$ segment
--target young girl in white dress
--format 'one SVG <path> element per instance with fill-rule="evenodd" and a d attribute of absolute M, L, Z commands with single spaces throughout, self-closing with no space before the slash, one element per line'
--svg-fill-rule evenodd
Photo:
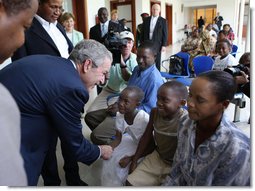
<path fill-rule="evenodd" d="M 149 120 L 149 114 L 142 110 L 137 110 L 137 108 L 140 104 L 144 96 L 143 92 L 140 88 L 133 86 L 129 86 L 121 92 L 119 97 L 118 104 L 119 111 L 116 116 L 116 131 L 115 140 L 110 145 L 115 149 L 110 160 L 102 161 L 101 186 L 120 186 L 125 184 L 126 179 L 128 175 L 129 163 L 131 161 L 131 157 L 135 152 L 140 139 L 143 134 Z"/>

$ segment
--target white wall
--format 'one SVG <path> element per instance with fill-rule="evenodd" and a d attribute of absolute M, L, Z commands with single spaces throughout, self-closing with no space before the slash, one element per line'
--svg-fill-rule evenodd
<path fill-rule="evenodd" d="M 236 12 L 238 9 L 239 4 L 238 3 L 239 0 L 182 0 L 182 4 L 183 3 L 185 8 L 192 7 L 196 7 L 210 5 L 216 5 L 217 11 L 218 12 L 220 12 L 220 14 L 223 18 L 223 24 L 229 23 L 232 28 L 233 28 L 234 32 L 237 31 L 237 24 L 238 16 L 236 13 Z M 192 14 L 192 12 L 190 16 L 191 18 Z M 186 8 L 185 10 L 187 10 Z M 185 15 L 187 15 L 186 13 Z"/>
<path fill-rule="evenodd" d="M 136 25 L 140 24 L 141 22 L 142 24 L 142 19 L 140 15 L 145 12 L 149 14 L 150 16 L 150 0 L 135 0 L 136 14 L 135 12 L 136 16 Z"/>
<path fill-rule="evenodd" d="M 105 1 L 99 0 L 87 0 L 87 8 L 88 14 L 87 12 L 88 20 L 88 27 L 89 29 L 95 25 L 96 24 L 95 22 L 95 18 L 97 14 L 98 10 L 100 7 L 104 7 L 106 6 Z"/>
<path fill-rule="evenodd" d="M 64 0 L 66 1 L 63 1 L 63 7 L 66 13 L 67 12 L 71 12 L 72 14 L 73 10 L 72 5 L 72 1 L 68 0 Z"/>

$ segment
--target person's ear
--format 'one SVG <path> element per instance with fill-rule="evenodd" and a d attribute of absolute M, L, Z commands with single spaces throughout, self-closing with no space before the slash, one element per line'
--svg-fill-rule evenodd
<path fill-rule="evenodd" d="M 136 105 L 138 108 L 141 104 L 141 102 L 139 101 L 137 101 Z"/>
<path fill-rule="evenodd" d="M 187 100 L 183 99 L 181 101 L 180 99 L 180 104 L 182 107 L 186 105 L 186 101 Z"/>
<path fill-rule="evenodd" d="M 224 109 L 225 110 L 228 106 L 230 102 L 229 100 L 226 100 L 222 102 L 222 105 Z"/>
<path fill-rule="evenodd" d="M 91 59 L 87 59 L 83 61 L 85 62 L 82 63 L 82 72 L 85 73 L 87 73 L 90 69 L 91 71 L 91 69 L 93 65 L 92 60 Z"/>

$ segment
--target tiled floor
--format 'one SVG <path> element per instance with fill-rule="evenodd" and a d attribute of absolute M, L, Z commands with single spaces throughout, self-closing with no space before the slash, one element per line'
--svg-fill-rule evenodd
<path fill-rule="evenodd" d="M 100 181 L 96 176 L 97 173 L 100 169 L 100 162 L 96 161 L 95 163 L 90 166 L 85 165 L 81 163 L 79 163 L 80 169 L 80 174 L 81 178 L 91 186 L 100 186 Z M 250 99 L 247 97 L 245 97 L 246 103 L 246 107 L 240 110 L 240 121 L 235 124 L 241 129 L 250 137 L 250 124 L 248 124 L 248 121 L 250 117 Z M 57 150 L 57 154 L 59 170 L 60 177 L 62 181 L 61 185 L 66 186 L 65 181 L 63 167 L 63 159 L 61 154 L 61 150 L 58 144 Z M 167 51 L 166 52 L 162 54 L 162 59 L 168 58 L 171 55 L 178 52 L 180 49 L 180 43 L 178 43 L 173 46 L 171 46 L 167 47 Z M 226 113 L 231 120 L 235 119 L 234 118 L 234 114 L 235 106 L 234 104 L 230 104 L 230 105 L 226 111 Z M 89 129 L 85 124 L 83 119 L 81 119 L 83 126 L 84 126 L 83 131 L 84 136 L 88 139 L 91 131 Z M 85 109 L 91 104 L 94 99 L 96 95 L 96 90 L 95 88 L 93 92 L 91 92 L 91 96 L 89 102 L 86 104 Z M 41 178 L 40 179 L 38 185 L 38 186 L 42 186 L 43 182 Z"/>

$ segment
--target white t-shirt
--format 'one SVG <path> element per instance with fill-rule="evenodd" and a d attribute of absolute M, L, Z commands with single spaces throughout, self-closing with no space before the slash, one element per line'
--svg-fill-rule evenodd
<path fill-rule="evenodd" d="M 225 68 L 234 66 L 238 65 L 238 61 L 237 60 L 233 55 L 229 54 L 227 55 L 229 56 L 224 57 L 226 58 L 221 59 L 220 60 L 221 56 L 216 57 L 213 67 L 214 70 L 219 70 L 223 71 Z"/>

